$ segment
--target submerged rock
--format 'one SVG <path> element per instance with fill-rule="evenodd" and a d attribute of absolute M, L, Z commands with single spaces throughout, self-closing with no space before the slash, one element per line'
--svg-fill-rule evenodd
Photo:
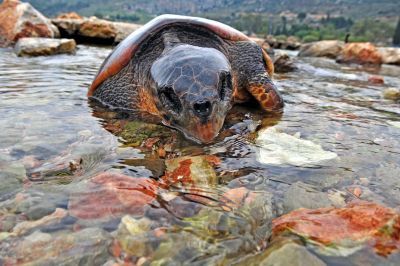
<path fill-rule="evenodd" d="M 189 184 L 198 185 L 209 185 L 213 186 L 217 184 L 218 180 L 213 166 L 219 163 L 218 157 L 212 156 L 185 156 L 181 157 L 172 159 L 166 161 L 167 172 L 163 178 L 167 183 L 176 184 L 180 183 L 184 185 L 191 185 Z"/>
<path fill-rule="evenodd" d="M 379 47 L 378 50 L 382 57 L 382 62 L 385 64 L 391 64 L 400 65 L 400 48 L 384 47 Z"/>
<path fill-rule="evenodd" d="M 343 63 L 348 63 L 367 64 L 378 65 L 382 64 L 382 57 L 377 48 L 373 44 L 369 43 L 347 43 L 344 47 L 342 52 L 336 62 Z"/>
<path fill-rule="evenodd" d="M 37 37 L 54 38 L 59 36 L 59 31 L 50 21 L 28 3 L 23 3 L 17 0 L 5 0 L 0 6 L 0 47 L 8 46 L 13 44 L 21 38 L 28 37 Z"/>
<path fill-rule="evenodd" d="M 254 261 L 257 265 L 268 266 L 285 266 L 289 265 L 294 266 L 325 266 L 326 264 L 321 260 L 310 252 L 303 246 L 293 243 L 288 243 L 273 251 L 264 258 L 259 260 Z M 266 252 L 270 252 L 267 248 Z"/>
<path fill-rule="evenodd" d="M 291 185 L 288 190 L 284 194 L 283 206 L 285 213 L 301 208 L 315 209 L 325 207 L 330 207 L 333 205 L 329 199 L 327 194 L 323 192 L 318 191 L 312 186 L 299 181 Z"/>
<path fill-rule="evenodd" d="M 301 139 L 301 138 L 280 132 L 275 127 L 271 127 L 260 131 L 259 132 L 255 143 L 259 146 L 257 157 L 258 161 L 265 164 L 274 164 L 272 165 L 288 164 L 298 166 L 316 165 L 324 161 L 334 159 L 338 156 L 336 153 L 323 150 L 321 146 L 310 141 Z"/>
<path fill-rule="evenodd" d="M 72 39 L 61 39 L 39 38 L 21 38 L 17 43 L 14 48 L 15 53 L 19 56 L 41 56 L 59 54 L 68 54 L 75 53 L 76 47 L 76 42 Z"/>
<path fill-rule="evenodd" d="M 388 88 L 383 91 L 383 96 L 385 99 L 392 100 L 400 100 L 400 89 L 394 88 Z"/>
<path fill-rule="evenodd" d="M 299 52 L 299 56 L 302 57 L 326 57 L 335 59 L 336 58 L 340 55 L 345 45 L 345 43 L 341 41 L 332 40 L 328 40 L 326 41 L 321 41 L 304 44 L 301 47 Z"/>
<path fill-rule="evenodd" d="M 318 244 L 322 251 L 335 254 L 349 254 L 366 245 L 372 246 L 378 255 L 386 256 L 400 250 L 400 215 L 394 210 L 371 202 L 359 201 L 355 201 L 342 208 L 323 208 L 314 210 L 306 209 L 299 209 L 278 218 L 273 221 L 273 238 L 287 232 L 300 236 L 309 243 Z"/>
<path fill-rule="evenodd" d="M 22 188 L 22 184 L 25 177 L 26 179 L 26 170 L 23 165 L 18 163 L 0 162 L 0 181 L 1 179 L 0 186 L 0 201 L 7 199 L 14 195 Z"/>
<path fill-rule="evenodd" d="M 80 193 L 78 192 L 70 196 L 69 206 L 70 214 L 75 217 L 85 220 L 94 219 L 103 219 L 107 220 L 112 218 L 121 217 L 126 214 L 142 215 L 146 206 L 153 201 L 157 192 L 157 185 L 152 179 L 144 178 L 138 178 L 112 173 L 103 173 L 91 179 L 86 189 Z"/>
<path fill-rule="evenodd" d="M 37 231 L 27 237 L 16 240 L 11 238 L 4 240 L 0 243 L 0 256 L 4 265 L 70 265 L 101 265 L 106 262 L 109 256 L 108 249 L 111 242 L 111 236 L 106 232 L 100 229 L 94 228 L 89 228 L 77 232 L 55 236 Z"/>

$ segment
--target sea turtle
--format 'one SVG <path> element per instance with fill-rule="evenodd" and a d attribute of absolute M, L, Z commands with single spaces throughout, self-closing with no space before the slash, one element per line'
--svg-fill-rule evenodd
<path fill-rule="evenodd" d="M 274 111 L 282 109 L 283 101 L 271 79 L 273 72 L 273 64 L 269 56 L 254 42 L 238 30 L 216 21 L 195 17 L 172 15 L 162 15 L 154 19 L 130 35 L 118 45 L 103 63 L 89 90 L 88 95 L 111 107 L 133 111 L 147 112 L 157 116 L 164 125 L 180 130 L 186 137 L 201 143 L 209 143 L 217 136 L 233 103 L 249 101 L 253 96 L 265 111 Z"/>

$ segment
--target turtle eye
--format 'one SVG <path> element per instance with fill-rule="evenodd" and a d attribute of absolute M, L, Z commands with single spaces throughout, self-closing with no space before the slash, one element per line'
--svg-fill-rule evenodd
<path fill-rule="evenodd" d="M 220 73 L 219 87 L 219 95 L 221 100 L 226 100 L 232 90 L 232 81 L 230 73 L 225 72 L 221 72 L 223 73 Z"/>
<path fill-rule="evenodd" d="M 181 102 L 179 98 L 171 87 L 164 87 L 160 90 L 159 95 L 159 97 L 164 105 L 174 112 L 178 114 L 182 111 L 182 106 Z"/>

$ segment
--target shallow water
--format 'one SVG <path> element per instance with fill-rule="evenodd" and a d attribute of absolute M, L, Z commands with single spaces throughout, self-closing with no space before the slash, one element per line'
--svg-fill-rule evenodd
<path fill-rule="evenodd" d="M 30 58 L 18 58 L 8 49 L 0 49 L 0 165 L 2 182 L 0 188 L 0 258 L 11 264 L 34 261 L 38 264 L 65 263 L 109 263 L 126 261 L 144 263 L 154 262 L 172 264 L 176 262 L 222 264 L 240 263 L 244 257 L 263 253 L 270 248 L 271 220 L 299 207 L 313 208 L 342 205 L 357 197 L 397 209 L 400 203 L 400 127 L 400 106 L 398 102 L 383 99 L 382 92 L 386 87 L 400 88 L 400 67 L 384 66 L 379 69 L 369 69 L 358 66 L 340 65 L 329 59 L 313 58 L 296 59 L 299 70 L 293 73 L 276 75 L 275 79 L 287 105 L 282 116 L 266 115 L 246 107 L 237 107 L 231 113 L 221 135 L 214 144 L 203 146 L 193 144 L 172 130 L 152 125 L 132 122 L 126 115 L 115 113 L 87 100 L 86 92 L 101 63 L 110 52 L 110 48 L 79 46 L 77 54 Z M 385 258 L 363 248 L 347 256 L 314 254 L 328 264 L 360 264 L 367 257 L 370 264 L 394 264 L 400 258 L 396 253 Z M 288 138 L 289 146 L 293 141 L 292 136 L 310 141 L 325 152 L 338 155 L 322 161 L 314 158 L 294 162 L 292 156 L 305 157 L 301 141 L 296 147 L 278 146 Z M 279 132 L 277 146 L 287 153 L 278 154 L 278 160 L 263 159 L 261 133 L 272 126 Z M 243 199 L 239 207 L 233 196 L 243 188 L 255 194 L 252 205 Z M 384 76 L 385 85 L 371 85 L 366 81 L 371 74 Z M 109 177 L 95 178 L 103 172 L 124 174 L 136 181 Z M 304 194 L 292 195 L 295 182 L 306 187 Z M 362 188 L 361 197 L 351 192 L 355 186 Z M 186 170 L 191 176 L 190 185 L 184 183 Z M 33 248 L 46 247 L 45 255 Z M 67 247 L 59 240 L 68 238 Z M 184 164 L 189 161 L 189 170 Z"/>

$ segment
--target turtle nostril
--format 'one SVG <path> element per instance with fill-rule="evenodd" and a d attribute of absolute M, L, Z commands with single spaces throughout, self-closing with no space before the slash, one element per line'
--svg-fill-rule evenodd
<path fill-rule="evenodd" d="M 211 102 L 206 100 L 204 101 L 199 101 L 195 103 L 193 107 L 196 114 L 197 115 L 201 117 L 207 117 L 211 112 L 211 107 L 212 109 Z"/>

